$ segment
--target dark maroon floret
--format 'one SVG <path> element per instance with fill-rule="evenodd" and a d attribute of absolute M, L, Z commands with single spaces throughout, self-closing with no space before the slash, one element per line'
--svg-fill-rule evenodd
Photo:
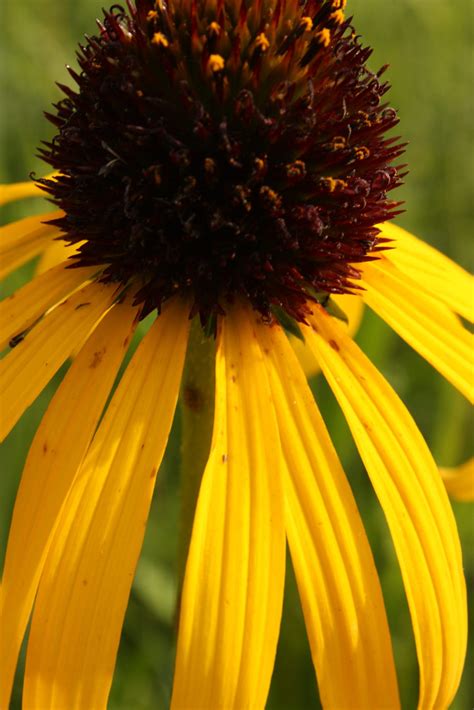
<path fill-rule="evenodd" d="M 188 294 L 203 323 L 225 310 L 227 301 L 243 296 L 270 322 L 279 308 L 297 320 L 304 320 L 308 301 L 322 294 L 353 292 L 359 273 L 356 266 L 383 248 L 376 225 L 396 214 L 397 204 L 386 196 L 402 179 L 392 162 L 402 153 L 402 145 L 384 134 L 398 122 L 395 111 L 380 102 L 389 86 L 365 67 L 371 51 L 362 47 L 343 11 L 345 0 L 207 0 L 139 0 L 126 11 L 116 5 L 106 14 L 97 37 L 89 37 L 78 53 L 80 73 L 69 70 L 78 88 L 60 87 L 66 95 L 48 116 L 59 132 L 40 154 L 61 176 L 38 181 L 65 214 L 56 221 L 68 243 L 81 243 L 75 264 L 94 264 L 102 269 L 101 279 L 133 286 L 146 314 L 178 292 Z"/>

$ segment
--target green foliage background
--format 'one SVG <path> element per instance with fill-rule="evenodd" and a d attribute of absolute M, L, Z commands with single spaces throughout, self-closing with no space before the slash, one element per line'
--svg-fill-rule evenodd
<path fill-rule="evenodd" d="M 366 43 L 374 47 L 372 69 L 390 63 L 391 102 L 400 112 L 400 132 L 409 142 L 406 156 L 411 172 L 398 196 L 406 201 L 406 212 L 398 222 L 418 234 L 469 269 L 473 267 L 471 203 L 474 177 L 472 158 L 472 117 L 474 110 L 472 94 L 472 5 L 466 0 L 399 0 L 382 3 L 378 0 L 348 0 L 348 10 Z M 100 15 L 101 0 L 3 0 L 0 12 L 3 35 L 0 46 L 1 118 L 1 182 L 24 180 L 32 169 L 40 176 L 46 169 L 35 156 L 36 146 L 51 135 L 50 125 L 42 118 L 42 111 L 60 95 L 53 81 L 68 81 L 64 65 L 73 62 L 75 47 L 84 32 L 94 33 L 94 18 Z M 127 613 L 110 702 L 111 710 L 154 710 L 167 707 L 172 680 L 174 646 L 179 495 L 179 422 L 160 474 L 145 543 Z M 359 343 L 392 383 L 412 412 L 440 465 L 454 465 L 468 457 L 473 425 L 465 401 L 374 315 L 367 313 L 358 336 Z M 393 637 L 404 709 L 416 707 L 418 677 L 415 651 L 407 607 L 389 533 L 339 410 L 323 381 L 317 379 L 314 388 L 359 503 L 374 550 L 384 590 Z M 289 568 L 280 644 L 268 706 L 273 710 L 303 709 L 316 706 L 317 690 L 293 576 Z M 3 448 L 0 507 L 0 562 L 3 554 L 15 492 L 28 447 L 46 405 L 62 377 L 60 372 L 14 429 Z M 468 504 L 454 504 L 463 544 L 466 572 L 472 587 L 474 572 L 474 531 L 472 509 Z M 3 208 L 0 218 L 3 222 L 45 209 L 41 199 Z M 453 709 L 466 710 L 474 705 L 473 678 L 466 672 Z M 3 293 L 9 293 L 31 275 L 34 265 L 30 264 L 4 282 Z M 20 708 L 21 671 L 16 682 L 12 709 Z M 472 651 L 465 668 L 473 667 Z"/>

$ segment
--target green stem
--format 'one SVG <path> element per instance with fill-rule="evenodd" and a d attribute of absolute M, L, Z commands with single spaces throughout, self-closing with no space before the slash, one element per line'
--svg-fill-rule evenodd
<path fill-rule="evenodd" d="M 178 558 L 179 590 L 181 590 L 191 535 L 194 516 L 202 475 L 208 458 L 212 434 L 214 406 L 214 384 L 215 342 L 213 338 L 204 336 L 198 317 L 192 321 L 188 350 L 183 375 L 181 395 L 181 420 L 182 424 L 181 445 L 181 468 L 180 491 L 181 501 Z"/>

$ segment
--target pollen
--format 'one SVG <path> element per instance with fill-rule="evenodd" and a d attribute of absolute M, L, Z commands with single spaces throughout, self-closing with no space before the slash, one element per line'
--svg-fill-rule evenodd
<path fill-rule="evenodd" d="M 153 10 L 150 10 L 147 15 L 147 19 L 150 23 L 151 22 L 157 19 L 158 15 L 157 11 Z"/>
<path fill-rule="evenodd" d="M 330 150 L 335 151 L 342 150 L 346 148 L 347 146 L 347 142 L 345 137 L 341 136 L 335 136 L 332 140 L 329 145 Z"/>
<path fill-rule="evenodd" d="M 235 189 L 235 200 L 236 204 L 241 204 L 244 209 L 249 213 L 252 208 L 251 199 L 250 201 L 251 192 L 250 188 L 246 187 L 242 185 L 237 185 Z"/>
<path fill-rule="evenodd" d="M 208 61 L 208 70 L 212 73 L 216 74 L 224 70 L 225 64 L 225 60 L 221 55 L 217 54 L 211 54 Z"/>
<path fill-rule="evenodd" d="M 255 158 L 254 163 L 255 169 L 257 174 L 262 175 L 263 175 L 266 169 L 267 165 L 267 161 L 262 158 L 259 157 Z"/>
<path fill-rule="evenodd" d="M 335 24 L 340 25 L 344 22 L 345 18 L 344 11 L 342 10 L 337 10 L 330 14 L 329 19 L 333 21 Z"/>
<path fill-rule="evenodd" d="M 214 159 L 207 157 L 204 161 L 204 169 L 206 173 L 210 176 L 214 175 L 216 172 L 217 165 Z"/>
<path fill-rule="evenodd" d="M 342 190 L 347 187 L 347 182 L 343 180 L 339 179 L 335 179 L 331 177 L 325 177 L 327 178 L 322 178 L 321 182 L 321 186 L 326 189 L 331 193 L 336 192 L 334 191 Z"/>
<path fill-rule="evenodd" d="M 332 0 L 331 5 L 334 10 L 344 10 L 346 6 L 347 2 L 347 0 Z"/>
<path fill-rule="evenodd" d="M 358 111 L 356 115 L 356 123 L 357 127 L 371 127 L 372 123 L 370 119 L 368 114 L 364 111 Z"/>
<path fill-rule="evenodd" d="M 297 160 L 292 163 L 286 165 L 286 173 L 289 178 L 301 178 L 305 176 L 306 172 L 306 166 L 304 162 L 300 160 Z"/>
<path fill-rule="evenodd" d="M 258 35 L 257 36 L 255 40 L 255 47 L 261 51 L 262 53 L 266 52 L 269 48 L 270 47 L 270 43 L 266 35 L 263 32 Z"/>
<path fill-rule="evenodd" d="M 299 26 L 303 31 L 304 32 L 308 32 L 312 30 L 313 26 L 313 20 L 308 16 L 303 16 L 300 21 L 300 25 Z"/>
<path fill-rule="evenodd" d="M 209 24 L 209 25 L 207 29 L 207 33 L 209 37 L 217 38 L 221 35 L 222 29 L 221 25 L 218 22 L 214 21 Z"/>
<path fill-rule="evenodd" d="M 327 28 L 323 28 L 323 29 L 316 33 L 315 36 L 321 46 L 322 45 L 323 47 L 327 47 L 330 45 L 331 41 L 331 33 L 329 29 Z"/>
<path fill-rule="evenodd" d="M 277 192 L 267 185 L 265 185 L 260 188 L 260 195 L 264 204 L 271 209 L 277 209 L 281 206 L 282 202 L 282 198 Z"/>
<path fill-rule="evenodd" d="M 146 174 L 152 178 L 156 186 L 160 186 L 162 183 L 162 179 L 161 170 L 160 166 L 154 165 L 147 169 Z"/>
<path fill-rule="evenodd" d="M 165 35 L 160 32 L 158 32 L 153 35 L 152 42 L 152 44 L 166 48 L 169 46 L 169 42 Z"/>
<path fill-rule="evenodd" d="M 355 149 L 355 156 L 356 160 L 363 160 L 369 157 L 370 155 L 370 150 L 365 146 L 360 146 Z"/>

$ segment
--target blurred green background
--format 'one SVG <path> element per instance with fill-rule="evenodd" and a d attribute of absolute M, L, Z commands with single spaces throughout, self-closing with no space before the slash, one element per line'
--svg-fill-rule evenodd
<path fill-rule="evenodd" d="M 371 68 L 390 63 L 391 104 L 400 110 L 400 132 L 409 143 L 406 157 L 411 171 L 397 198 L 406 200 L 406 212 L 398 222 L 436 246 L 467 268 L 473 268 L 471 204 L 474 178 L 471 129 L 474 112 L 472 93 L 472 6 L 468 0 L 400 0 L 382 3 L 378 0 L 348 0 L 348 10 L 366 43 L 375 48 Z M 47 170 L 34 155 L 40 140 L 51 137 L 51 128 L 41 113 L 60 95 L 53 82 L 68 80 L 64 64 L 74 64 L 75 46 L 85 32 L 94 33 L 94 18 L 100 14 L 100 0 L 3 0 L 0 12 L 3 32 L 0 49 L 1 113 L 1 182 L 24 180 L 32 169 L 41 175 Z M 179 420 L 161 470 L 141 560 L 128 608 L 110 702 L 111 710 L 166 709 L 171 689 L 175 633 L 174 610 L 176 598 L 179 461 Z M 367 312 L 357 340 L 390 381 L 412 411 L 439 464 L 452 466 L 467 458 L 472 437 L 472 421 L 465 401 L 376 317 Z M 372 543 L 384 591 L 392 631 L 404 708 L 415 708 L 418 683 L 416 657 L 407 606 L 388 530 L 338 408 L 324 383 L 317 378 L 313 385 L 358 501 Z M 292 572 L 288 569 L 284 617 L 268 708 L 283 710 L 317 707 L 317 690 Z M 28 447 L 43 411 L 62 376 L 58 375 L 14 429 L 3 448 L 0 506 L 0 561 L 1 565 L 15 492 Z M 471 583 L 474 575 L 474 530 L 472 508 L 467 504 L 454 504 L 463 544 L 466 573 Z M 32 200 L 2 209 L 2 222 L 45 209 L 42 200 Z M 473 678 L 466 672 L 453 709 L 466 710 L 474 705 Z M 33 263 L 5 281 L 2 293 L 9 293 L 33 273 Z M 19 673 L 11 706 L 20 708 L 21 680 Z M 465 668 L 473 667 L 472 651 Z"/>

